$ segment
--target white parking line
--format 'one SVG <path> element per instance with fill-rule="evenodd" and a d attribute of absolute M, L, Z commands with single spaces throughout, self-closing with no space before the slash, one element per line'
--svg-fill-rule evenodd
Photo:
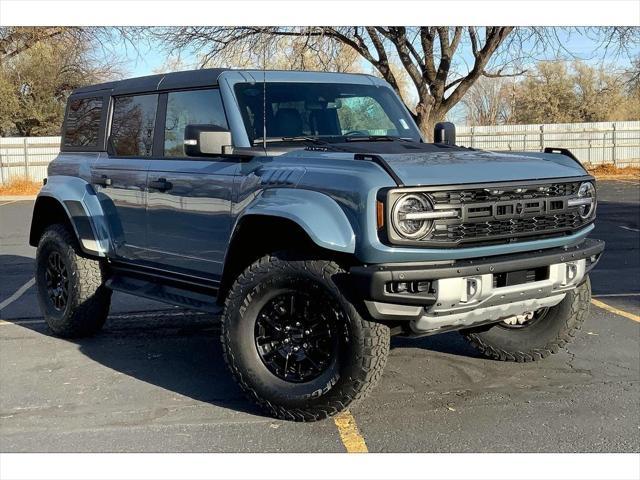
<path fill-rule="evenodd" d="M 619 225 L 619 228 L 630 231 L 635 232 L 640 232 L 640 229 L 638 229 L 630 227 Z"/>
<path fill-rule="evenodd" d="M 15 203 L 19 200 L 11 200 L 13 201 L 9 201 L 4 203 L 0 203 L 0 206 L 3 206 L 8 205 L 14 203 Z"/>
<path fill-rule="evenodd" d="M 610 294 L 595 294 L 592 296 L 598 298 L 603 297 L 631 297 L 640 296 L 640 293 L 614 293 Z"/>
<path fill-rule="evenodd" d="M 5 308 L 16 300 L 20 298 L 25 292 L 35 284 L 35 278 L 33 278 L 19 288 L 15 293 L 5 300 L 0 303 L 0 312 Z"/>

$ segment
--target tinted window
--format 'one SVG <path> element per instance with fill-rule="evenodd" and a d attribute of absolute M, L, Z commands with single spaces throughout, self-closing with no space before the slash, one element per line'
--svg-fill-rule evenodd
<path fill-rule="evenodd" d="M 98 142 L 98 136 L 100 125 L 102 109 L 102 98 L 97 97 L 95 98 L 73 99 L 69 100 L 65 125 L 64 142 L 64 146 L 71 147 L 96 147 Z"/>
<path fill-rule="evenodd" d="M 172 92 L 168 94 L 167 103 L 167 111 L 164 136 L 164 155 L 171 157 L 181 157 L 185 156 L 183 143 L 185 127 L 190 124 L 205 124 L 214 125 L 228 129 L 219 90 L 198 90 L 193 91 Z"/>
<path fill-rule="evenodd" d="M 114 153 L 119 156 L 150 156 L 152 152 L 153 139 L 157 101 L 157 94 L 121 97 L 115 98 L 111 129 L 110 140 Z"/>

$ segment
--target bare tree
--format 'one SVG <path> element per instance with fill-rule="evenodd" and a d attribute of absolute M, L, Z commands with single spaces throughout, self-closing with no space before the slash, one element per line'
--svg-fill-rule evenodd
<path fill-rule="evenodd" d="M 514 79 L 508 80 L 503 78 L 491 79 L 485 78 L 481 78 L 471 87 L 465 96 L 462 101 L 466 111 L 467 124 L 480 126 L 487 125 L 505 124 L 510 122 L 512 111 L 513 92 L 515 87 L 514 83 Z"/>
<path fill-rule="evenodd" d="M 398 70 L 392 67 L 396 61 L 415 88 L 417 99 L 413 112 L 414 118 L 425 135 L 430 137 L 435 123 L 445 117 L 446 113 L 459 103 L 472 86 L 483 76 L 495 78 L 523 74 L 522 59 L 553 49 L 561 53 L 565 48 L 554 28 L 478 27 L 209 27 L 171 27 L 144 29 L 145 33 L 162 42 L 172 52 L 187 50 L 200 53 L 203 66 L 213 59 L 219 64 L 231 59 L 258 57 L 266 51 L 271 53 L 278 50 L 278 41 L 283 38 L 301 37 L 310 50 L 321 40 L 346 46 L 367 62 L 397 91 L 401 91 Z M 628 46 L 638 42 L 639 29 L 630 27 L 613 27 L 595 28 L 571 29 L 577 34 L 601 39 L 602 49 L 619 53 L 634 50 Z"/>

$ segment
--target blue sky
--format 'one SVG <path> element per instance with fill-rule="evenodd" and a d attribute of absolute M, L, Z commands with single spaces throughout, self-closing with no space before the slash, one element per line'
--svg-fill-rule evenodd
<path fill-rule="evenodd" d="M 118 56 L 125 60 L 123 66 L 125 76 L 139 76 L 152 74 L 156 70 L 163 67 L 167 59 L 167 55 L 158 43 L 152 43 L 151 45 L 141 44 L 137 46 L 138 51 L 122 44 L 114 45 L 114 49 Z M 598 63 L 603 60 L 603 54 L 598 49 L 598 43 L 588 38 L 578 35 L 574 32 L 570 34 L 561 34 L 561 42 L 567 49 L 578 57 L 592 63 Z M 605 64 L 612 64 L 619 68 L 625 68 L 630 65 L 626 56 L 615 57 L 610 54 L 604 58 Z M 195 63 L 195 56 L 189 52 L 185 52 L 182 59 L 187 63 Z M 469 63 L 471 60 L 469 52 L 465 52 L 463 59 Z M 555 52 L 546 52 L 545 58 L 553 58 Z M 640 48 L 636 48 L 636 55 L 640 55 Z M 363 67 L 368 69 L 368 64 L 363 61 Z"/>

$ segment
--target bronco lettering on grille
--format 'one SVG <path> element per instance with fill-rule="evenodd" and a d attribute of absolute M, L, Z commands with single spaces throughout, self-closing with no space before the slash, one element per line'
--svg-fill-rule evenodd
<path fill-rule="evenodd" d="M 428 193 L 437 207 L 459 209 L 459 217 L 452 219 L 440 219 L 435 221 L 432 235 L 420 243 L 424 243 L 457 246 L 466 244 L 512 240 L 523 237 L 559 235 L 582 227 L 587 223 L 580 218 L 576 211 L 567 205 L 567 199 L 576 195 L 580 182 L 533 185 L 486 188 L 463 188 L 459 190 L 433 191 Z"/>

